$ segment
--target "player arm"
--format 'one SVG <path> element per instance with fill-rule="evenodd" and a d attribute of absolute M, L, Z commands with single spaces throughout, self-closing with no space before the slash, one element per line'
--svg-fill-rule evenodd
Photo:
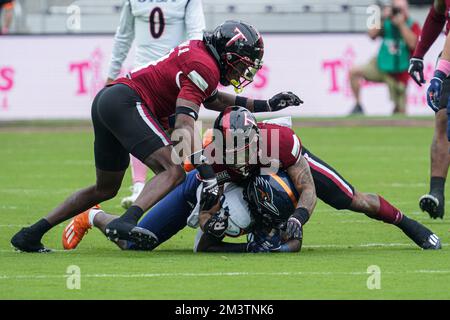
<path fill-rule="evenodd" d="M 437 79 L 441 84 L 449 75 L 450 77 L 450 33 L 449 33 L 446 38 L 441 58 L 440 58 L 435 71 L 434 76 L 431 82 L 430 81 L 430 86 L 434 85 L 433 84 L 433 80 Z M 440 94 L 442 92 L 439 92 L 439 96 Z"/>
<path fill-rule="evenodd" d="M 134 17 L 131 10 L 131 6 L 130 1 L 126 1 L 123 6 L 120 17 L 120 22 L 115 34 L 111 60 L 109 66 L 107 83 L 109 83 L 115 79 L 116 79 L 120 72 L 123 63 L 128 54 L 135 36 L 134 27 Z"/>
<path fill-rule="evenodd" d="M 258 100 L 219 91 L 215 90 L 211 96 L 204 101 L 204 106 L 209 109 L 221 112 L 228 106 L 241 106 L 255 113 L 262 112 L 271 112 L 280 110 L 292 106 L 298 106 L 304 102 L 299 97 L 291 92 L 282 92 L 277 94 L 268 100 Z"/>
<path fill-rule="evenodd" d="M 223 239 L 218 239 L 209 235 L 205 233 L 201 237 L 197 247 L 197 252 L 210 252 L 233 253 L 244 253 L 248 252 L 247 249 L 247 243 L 232 243 L 224 242 Z"/>
<path fill-rule="evenodd" d="M 414 58 L 422 59 L 435 41 L 442 31 L 445 25 L 446 20 L 445 16 L 445 12 L 446 8 L 445 0 L 435 0 L 433 5 L 430 10 L 428 14 L 425 22 L 423 28 L 413 55 Z"/>
<path fill-rule="evenodd" d="M 310 169 L 309 165 L 306 159 L 301 155 L 298 162 L 293 165 L 287 168 L 287 172 L 289 176 L 294 184 L 300 196 L 296 209 L 293 215 L 301 224 L 303 226 L 308 220 L 310 216 L 311 216 L 316 205 L 317 199 L 314 182 Z"/>
<path fill-rule="evenodd" d="M 201 40 L 203 36 L 203 31 L 205 28 L 205 19 L 201 0 L 189 0 L 186 9 L 185 20 L 187 36 L 187 39 L 192 40 Z"/>

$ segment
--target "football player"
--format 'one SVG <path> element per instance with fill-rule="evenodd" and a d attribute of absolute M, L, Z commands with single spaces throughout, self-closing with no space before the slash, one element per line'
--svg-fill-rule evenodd
<path fill-rule="evenodd" d="M 300 251 L 303 237 L 302 233 L 290 238 L 286 234 L 285 229 L 287 221 L 295 210 L 299 197 L 295 187 L 286 172 L 281 170 L 273 174 L 253 176 L 249 180 L 246 187 L 236 194 L 234 198 L 234 203 L 241 203 L 241 209 L 235 205 L 231 207 L 226 201 L 221 201 L 221 206 L 208 211 L 197 212 L 195 208 L 188 221 L 188 225 L 193 227 L 200 226 L 194 244 L 194 252 L 249 252 L 253 253 L 270 252 L 296 252 Z M 231 243 L 223 241 L 225 236 L 238 237 L 247 233 L 247 241 L 243 243 Z M 217 220 L 222 221 L 217 226 Z"/>
<path fill-rule="evenodd" d="M 300 140 L 290 128 L 290 123 L 284 120 L 273 120 L 256 124 L 260 129 L 269 128 L 274 131 L 278 131 L 279 143 L 266 139 L 273 136 L 266 133 L 260 132 L 260 148 L 272 149 L 266 146 L 273 143 L 279 150 L 278 159 L 289 175 L 289 164 L 296 163 L 301 156 L 306 160 L 312 175 L 314 188 L 318 198 L 337 210 L 347 210 L 363 213 L 369 217 L 399 227 L 415 244 L 424 249 L 441 249 L 440 240 L 433 232 L 418 222 L 408 217 L 381 196 L 374 194 L 359 192 L 336 171 L 332 167 L 300 145 Z M 153 248 L 159 243 L 167 240 L 186 225 L 186 219 L 196 205 L 195 191 L 199 184 L 190 173 L 185 183 L 170 194 L 159 204 L 143 218 L 139 225 L 152 231 L 155 234 Z M 212 164 L 221 185 L 227 182 L 244 183 L 254 176 L 260 177 L 261 164 L 250 164 L 245 162 L 238 164 Z M 214 127 L 218 129 L 217 136 L 224 130 L 224 124 L 230 126 L 232 122 L 236 130 L 240 125 L 243 132 L 249 119 L 256 121 L 244 108 L 232 107 L 224 111 L 217 119 Z M 94 220 L 97 210 L 92 210 L 75 218 L 63 236 L 63 242 L 70 238 L 77 244 Z M 296 210 L 292 215 L 290 210 L 286 209 L 282 211 L 289 214 L 284 239 L 297 240 L 301 241 L 303 224 L 298 220 L 302 219 L 301 212 L 297 219 Z M 213 228 L 216 224 L 225 226 L 229 217 L 223 214 L 212 215 L 219 209 L 203 210 L 200 202 L 196 211 L 209 213 L 212 220 L 208 223 L 200 224 Z M 294 204 L 300 204 L 299 198 L 295 180 L 291 178 L 291 182 L 283 184 L 292 186 L 283 190 L 292 190 L 286 193 Z M 215 250 L 218 241 L 209 241 L 205 238 L 200 247 L 200 251 Z M 205 150 L 217 143 L 216 137 L 211 132 L 207 132 L 204 142 Z M 264 214 L 264 208 L 270 208 L 270 205 L 260 206 L 265 198 L 248 196 L 249 199 L 259 199 L 252 201 L 257 209 Z M 246 223 L 238 223 L 234 220 L 241 230 L 245 230 Z M 190 225 L 197 226 L 190 218 Z M 267 216 L 274 215 L 270 212 L 266 210 Z M 295 251 L 295 244 L 290 248 Z M 243 148 L 243 152 L 251 149 Z M 239 210 L 229 210 L 230 213 Z M 213 233 L 214 229 L 210 230 L 209 234 Z M 264 239 L 264 233 L 259 239 Z M 225 244 L 226 250 L 230 248 Z M 258 157 L 262 154 L 258 151 Z M 64 246 L 70 248 L 70 244 Z M 261 193 L 270 194 L 266 191 Z M 165 218 L 169 215 L 170 219 Z M 89 225 L 89 216 L 91 221 Z"/>
<path fill-rule="evenodd" d="M 119 25 L 116 32 L 108 74 L 107 84 L 112 83 L 118 76 L 134 39 L 136 44 L 136 51 L 134 63 L 135 67 L 141 67 L 164 56 L 170 50 L 186 40 L 202 40 L 205 21 L 201 0 L 151 1 L 126 0 L 121 12 Z M 147 175 L 148 167 L 131 154 L 132 194 L 122 199 L 121 204 L 125 209 L 129 208 L 136 199 L 144 187 Z M 167 122 L 160 123 L 167 129 Z"/>
<path fill-rule="evenodd" d="M 211 152 L 206 146 L 204 153 L 209 153 L 215 160 L 211 162 L 219 181 L 232 181 L 237 182 L 245 180 L 251 174 L 259 175 L 266 166 L 261 164 L 263 150 L 278 151 L 279 167 L 287 172 L 300 196 L 296 210 L 288 220 L 286 233 L 289 238 L 294 238 L 302 232 L 302 228 L 308 220 L 314 204 L 316 194 L 319 199 L 337 210 L 349 210 L 362 213 L 373 219 L 380 220 L 386 223 L 395 225 L 399 228 L 422 249 L 441 249 L 440 239 L 432 231 L 404 214 L 380 195 L 368 193 L 359 192 L 339 174 L 336 170 L 302 146 L 299 138 L 287 123 L 259 122 L 253 128 L 257 133 L 253 140 L 257 142 L 256 152 L 252 143 L 247 143 L 245 148 L 239 148 L 240 155 L 235 155 L 235 159 L 243 158 L 247 160 L 234 164 L 224 161 L 219 164 L 214 153 L 216 146 L 220 150 L 224 150 L 223 159 L 228 156 L 226 140 L 234 138 L 227 133 L 241 128 L 235 124 L 242 122 L 247 123 L 246 118 L 250 118 L 247 110 L 237 107 L 230 107 L 221 113 L 215 122 L 214 127 L 217 138 L 212 134 Z M 314 186 L 315 190 L 304 192 L 310 186 Z M 309 176 L 312 176 L 313 181 L 309 182 Z M 230 151 L 235 154 L 235 149 Z M 221 135 L 224 139 L 220 139 Z"/>
<path fill-rule="evenodd" d="M 301 242 L 301 236 L 297 239 L 288 239 L 281 242 L 280 229 L 294 211 L 296 202 L 291 197 L 295 192 L 292 184 L 285 173 L 281 171 L 278 175 L 263 176 L 251 180 L 246 191 L 235 183 L 227 183 L 222 186 L 220 201 L 210 209 L 206 211 L 201 211 L 200 199 L 201 199 L 202 184 L 197 171 L 193 170 L 187 174 L 186 180 L 155 205 L 143 218 L 137 226 L 148 230 L 152 236 L 152 241 L 134 243 L 129 241 L 118 240 L 116 244 L 123 250 L 152 250 L 164 242 L 168 240 L 187 225 L 193 228 L 201 227 L 194 245 L 194 252 L 206 251 L 211 252 L 219 251 L 227 252 L 295 252 L 300 250 Z M 88 230 L 95 226 L 105 234 L 107 224 L 119 217 L 107 213 L 99 208 L 92 208 L 74 218 L 64 229 L 62 237 L 63 246 L 67 250 L 75 249 L 81 241 Z M 231 244 L 221 241 L 225 236 L 238 237 L 247 233 L 252 230 L 252 240 L 243 244 Z M 270 195 L 270 199 L 261 199 L 255 194 L 257 190 L 264 190 Z M 261 206 L 271 202 L 272 211 L 261 211 Z M 285 203 L 287 199 L 292 203 Z M 217 220 L 221 221 L 217 226 Z"/>
<path fill-rule="evenodd" d="M 73 194 L 46 216 L 31 226 L 23 229 L 13 236 L 11 243 L 17 250 L 29 252 L 48 252 L 41 242 L 43 235 L 56 225 L 102 202 L 112 198 L 117 194 L 128 166 L 130 152 L 155 172 L 155 176 L 146 183 L 142 192 L 131 207 L 118 219 L 113 220 L 106 229 L 106 236 L 112 240 L 151 241 L 151 234 L 146 230 L 135 226 L 143 214 L 185 179 L 185 173 L 181 165 L 183 159 L 192 153 L 195 145 L 194 125 L 201 104 L 210 109 L 220 111 L 233 104 L 241 105 L 254 112 L 276 111 L 292 105 L 300 105 L 300 99 L 292 93 L 281 93 L 268 100 L 255 100 L 217 91 L 218 82 L 225 86 L 231 85 L 239 92 L 253 81 L 254 76 L 262 66 L 264 47 L 262 38 L 254 27 L 241 21 L 227 21 L 210 33 L 205 33 L 202 40 L 192 40 L 178 46 L 165 56 L 116 80 L 97 94 L 92 105 L 92 117 L 95 137 L 94 150 L 96 170 L 96 183 Z M 196 167 L 203 182 L 202 199 L 205 208 L 212 207 L 218 200 L 218 186 L 215 172 L 204 157 L 200 156 L 191 161 Z M 160 120 L 175 114 L 176 143 L 182 145 L 180 158 L 172 146 L 173 142 L 163 129 Z"/>
<path fill-rule="evenodd" d="M 444 195 L 445 191 L 445 183 L 450 163 L 449 147 L 450 131 L 449 118 L 448 114 L 450 111 L 449 99 L 450 93 L 450 81 L 449 77 L 450 71 L 450 46 L 448 36 L 450 28 L 450 1 L 442 0 L 434 0 L 422 30 L 422 32 L 410 63 L 409 72 L 411 76 L 420 87 L 425 83 L 423 68 L 424 70 L 423 58 L 429 49 L 438 37 L 446 24 L 447 40 L 445 46 L 444 51 L 439 59 L 436 71 L 427 92 L 427 100 L 429 107 L 431 107 L 435 113 L 435 127 L 431 150 L 430 192 L 420 198 L 419 205 L 421 209 L 429 214 L 432 219 L 443 218 L 445 211 L 445 199 Z"/>

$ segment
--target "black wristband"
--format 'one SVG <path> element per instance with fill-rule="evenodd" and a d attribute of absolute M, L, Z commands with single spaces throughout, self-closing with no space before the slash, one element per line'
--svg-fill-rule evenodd
<path fill-rule="evenodd" d="M 218 90 L 216 88 L 213 93 L 203 101 L 206 103 L 209 103 L 214 102 L 217 98 L 218 94 Z"/>
<path fill-rule="evenodd" d="M 240 106 L 246 108 L 247 108 L 247 104 L 248 98 L 240 96 L 236 96 L 235 103 L 236 106 Z"/>
<path fill-rule="evenodd" d="M 184 106 L 177 106 L 176 109 L 176 116 L 180 114 L 183 114 L 191 117 L 196 121 L 198 118 L 198 114 L 195 110 L 190 107 Z"/>
<path fill-rule="evenodd" d="M 267 100 L 254 100 L 254 112 L 269 112 L 270 110 L 270 108 L 268 104 Z"/>
<path fill-rule="evenodd" d="M 306 224 L 310 217 L 309 213 L 307 209 L 303 207 L 300 207 L 296 209 L 292 215 L 292 217 L 296 218 L 300 222 L 302 226 Z"/>
<path fill-rule="evenodd" d="M 205 163 L 203 164 L 202 164 L 196 168 L 199 173 L 200 177 L 202 180 L 206 180 L 215 179 L 216 177 L 216 175 L 211 165 Z"/>

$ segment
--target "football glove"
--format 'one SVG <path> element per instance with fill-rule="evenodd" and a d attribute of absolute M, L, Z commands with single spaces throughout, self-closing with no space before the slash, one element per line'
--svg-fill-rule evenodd
<path fill-rule="evenodd" d="M 217 213 L 212 216 L 205 224 L 204 229 L 205 233 L 206 233 L 213 236 L 213 237 L 221 239 L 225 236 L 225 233 L 228 227 L 228 220 L 229 214 L 226 210 L 223 214 L 221 213 Z"/>
<path fill-rule="evenodd" d="M 290 239 L 302 240 L 303 236 L 303 231 L 301 222 L 296 218 L 292 216 L 288 219 L 286 226 L 286 231 L 285 229 L 286 236 Z"/>
<path fill-rule="evenodd" d="M 268 233 L 264 231 L 255 231 L 248 237 L 247 252 L 255 253 L 270 252 L 276 252 L 280 251 L 281 245 L 281 238 L 279 230 L 276 230 L 275 233 Z"/>
<path fill-rule="evenodd" d="M 430 108 L 435 112 L 439 112 L 439 102 L 442 90 L 442 86 L 443 82 L 446 77 L 446 76 L 442 71 L 436 70 L 434 74 L 434 77 L 431 79 L 430 84 L 427 90 L 427 103 Z"/>
<path fill-rule="evenodd" d="M 203 187 L 200 198 L 200 206 L 201 210 L 210 210 L 219 200 L 219 188 L 218 183 L 216 178 L 211 178 L 213 179 L 203 180 Z"/>
<path fill-rule="evenodd" d="M 287 92 L 282 92 L 275 95 L 271 98 L 268 100 L 269 108 L 270 106 L 270 111 L 276 111 L 281 110 L 287 107 L 294 106 L 298 106 L 302 104 L 303 104 L 303 102 L 298 96 L 293 93 L 289 91 Z"/>
<path fill-rule="evenodd" d="M 408 71 L 409 74 L 416 83 L 420 86 L 422 86 L 422 84 L 426 83 L 424 76 L 423 70 L 424 68 L 423 59 L 419 58 L 414 58 L 414 57 L 410 59 L 410 63 Z"/>

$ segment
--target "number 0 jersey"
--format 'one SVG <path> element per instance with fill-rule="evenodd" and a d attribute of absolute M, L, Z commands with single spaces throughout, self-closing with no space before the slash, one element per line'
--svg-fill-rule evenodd
<path fill-rule="evenodd" d="M 108 77 L 114 79 L 118 76 L 123 62 L 127 55 L 134 38 L 136 41 L 135 66 L 138 67 L 158 59 L 182 42 L 195 39 L 198 40 L 202 39 L 203 31 L 205 28 L 205 20 L 201 0 L 126 0 L 122 9 L 119 26 L 116 31 L 111 63 L 109 68 Z"/>
<path fill-rule="evenodd" d="M 136 91 L 156 118 L 160 121 L 163 118 L 171 116 L 175 113 L 177 97 L 193 102 L 199 106 L 205 99 L 211 95 L 218 85 L 220 77 L 220 71 L 218 65 L 201 40 L 193 40 L 183 43 L 175 48 L 167 55 L 156 61 L 150 63 L 146 66 L 136 70 L 127 75 L 127 77 L 120 78 L 112 83 L 122 83 L 127 85 Z"/>

